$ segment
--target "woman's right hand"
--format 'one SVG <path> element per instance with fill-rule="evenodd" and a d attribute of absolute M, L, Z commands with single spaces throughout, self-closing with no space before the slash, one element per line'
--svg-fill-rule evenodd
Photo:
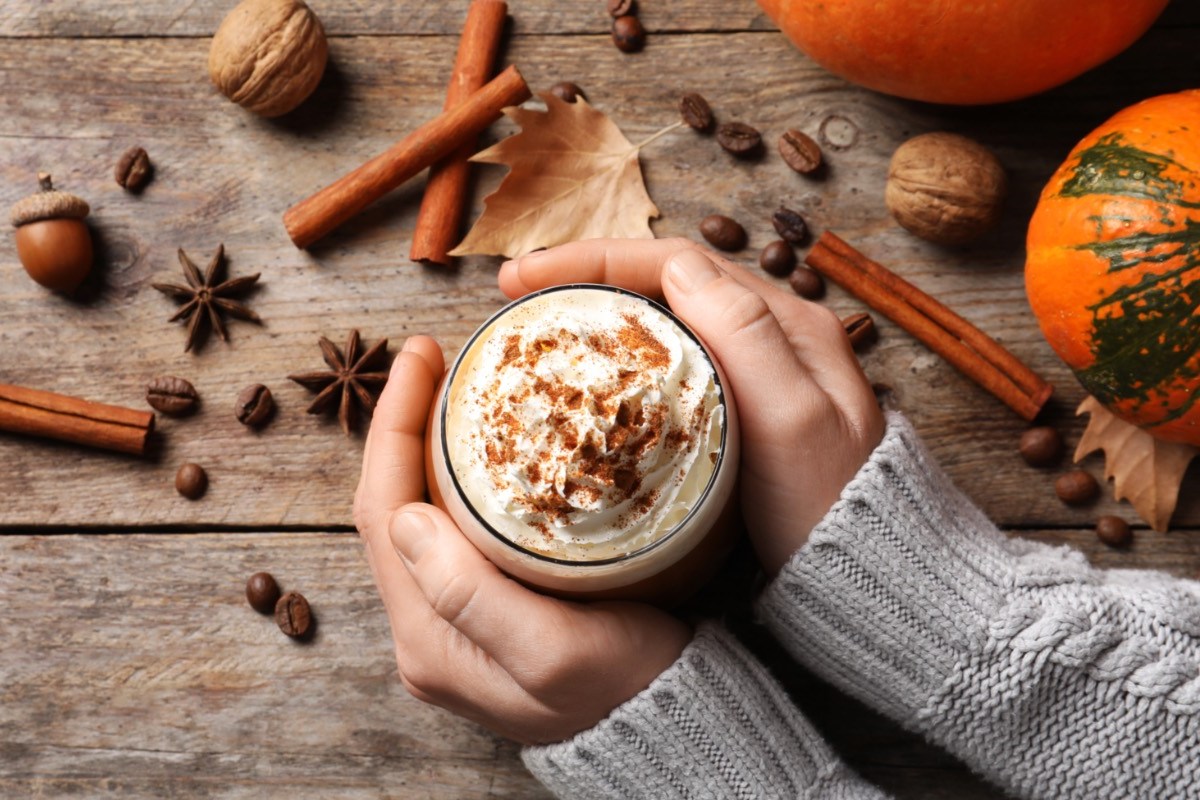
<path fill-rule="evenodd" d="M 838 318 L 826 309 L 783 290 L 686 239 L 661 240 L 588 240 L 533 253 L 505 263 L 499 275 L 500 288 L 512 299 L 552 285 L 583 282 L 612 284 L 667 301 L 672 310 L 701 336 L 723 366 L 737 404 L 742 433 L 741 493 L 743 514 L 758 556 L 769 575 L 774 575 L 807 540 L 810 531 L 828 511 L 880 441 L 885 422 Z"/>

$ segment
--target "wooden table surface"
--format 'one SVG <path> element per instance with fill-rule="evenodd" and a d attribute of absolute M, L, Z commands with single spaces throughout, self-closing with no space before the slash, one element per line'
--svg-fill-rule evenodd
<path fill-rule="evenodd" d="M 317 336 L 341 340 L 355 327 L 370 341 L 433 333 L 451 354 L 499 303 L 495 259 L 468 258 L 455 270 L 425 269 L 406 260 L 423 179 L 411 181 L 308 253 L 292 247 L 279 220 L 284 208 L 392 143 L 439 111 L 466 3 L 314 1 L 331 39 L 331 64 L 313 99 L 281 121 L 260 121 L 217 96 L 205 75 L 209 39 L 232 0 L 148 3 L 131 0 L 0 0 L 0 207 L 31 192 L 40 169 L 89 201 L 102 270 L 79 299 L 50 294 L 26 279 L 9 235 L 0 236 L 0 380 L 139 408 L 148 379 L 164 374 L 188 377 L 203 396 L 200 412 L 183 420 L 160 417 L 161 448 L 143 460 L 0 434 L 0 797 L 544 797 L 509 742 L 407 696 L 395 673 L 388 628 L 349 516 L 363 440 L 343 436 L 334 421 L 304 414 L 310 396 L 284 376 L 321 367 Z M 513 20 L 503 58 L 519 65 L 535 90 L 571 79 L 635 141 L 677 119 L 676 100 L 685 90 L 705 93 L 721 118 L 748 121 L 774 136 L 797 126 L 822 142 L 830 168 L 824 181 L 799 178 L 773 154 L 752 164 L 732 160 L 709 139 L 683 129 L 648 147 L 641 157 L 649 191 L 663 213 L 655 234 L 694 236 L 698 219 L 717 211 L 742 220 L 750 234 L 747 262 L 773 237 L 768 215 L 782 203 L 804 211 L 816 232 L 830 228 L 910 278 L 1004 343 L 1059 387 L 1045 417 L 1076 443 L 1083 425 L 1072 414 L 1084 393 L 1041 338 L 1024 297 L 1022 278 L 1024 228 L 1039 189 L 1076 140 L 1115 111 L 1143 97 L 1189 88 L 1200 74 L 1200 8 L 1178 0 L 1140 42 L 1105 66 L 1041 97 L 995 108 L 953 109 L 906 102 L 857 89 L 821 70 L 792 48 L 750 0 L 642 0 L 642 18 L 651 33 L 645 52 L 626 56 L 611 46 L 602 2 L 509 0 Z M 1051 489 L 1055 470 L 1031 470 L 1014 453 L 1024 422 L 885 320 L 879 343 L 862 356 L 867 372 L 912 419 L 944 467 L 997 522 L 1016 535 L 1080 546 L 1099 566 L 1152 567 L 1194 577 L 1200 567 L 1200 480 L 1190 474 L 1170 533 L 1151 533 L 1110 496 L 1083 510 L 1062 506 Z M 992 147 L 1011 173 L 1011 197 L 1000 229 L 972 248 L 951 252 L 917 241 L 890 221 L 882 200 L 887 161 L 900 141 L 931 129 L 965 132 Z M 1000 797 L 951 759 L 793 667 L 751 621 L 740 598 L 729 617 L 854 767 L 901 797 Z M 149 284 L 176 277 L 180 246 L 202 263 L 224 242 L 233 275 L 261 271 L 263 288 L 251 297 L 265 324 L 232 323 L 230 344 L 214 339 L 198 354 L 184 354 L 184 328 L 166 322 L 175 307 Z M 262 568 L 308 596 L 320 621 L 314 641 L 298 646 L 248 608 L 241 593 L 246 576 Z M 238 389 L 256 381 L 271 387 L 280 414 L 260 433 L 244 429 L 231 414 Z M 117 157 L 132 144 L 143 144 L 157 167 L 153 183 L 138 197 L 121 192 L 110 177 Z M 1136 544 L 1127 552 L 1108 551 L 1089 530 L 1101 513 L 1116 513 L 1138 524 Z M 174 469 L 184 460 L 201 463 L 212 477 L 207 497 L 191 503 L 173 491 Z M 503 173 L 480 168 L 471 215 Z M 824 302 L 843 315 L 862 306 L 834 287 Z M 491 142 L 513 130 L 501 122 L 484 137 Z"/>

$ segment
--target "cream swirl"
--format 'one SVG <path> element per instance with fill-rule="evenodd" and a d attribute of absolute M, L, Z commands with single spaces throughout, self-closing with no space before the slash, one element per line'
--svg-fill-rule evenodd
<path fill-rule="evenodd" d="M 602 288 L 577 287 L 538 295 L 507 309 L 479 334 L 459 364 L 449 392 L 445 427 L 450 464 L 467 499 L 492 528 L 523 548 L 566 560 L 599 560 L 633 552 L 663 536 L 685 518 L 709 485 L 720 448 L 724 412 L 711 363 L 699 344 L 671 318 L 642 298 Z"/>

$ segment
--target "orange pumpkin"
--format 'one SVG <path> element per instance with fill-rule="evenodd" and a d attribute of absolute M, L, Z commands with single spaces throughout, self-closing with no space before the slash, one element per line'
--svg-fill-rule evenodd
<path fill-rule="evenodd" d="M 1032 95 L 1058 85 L 1115 56 L 1142 35 L 1167 4 L 1168 0 L 758 0 L 759 4 L 793 43 L 823 67 L 849 80 L 880 92 L 931 102 L 968 105 L 1001 102 Z"/>
<path fill-rule="evenodd" d="M 1159 439 L 1200 445 L 1200 89 L 1150 99 L 1119 112 L 1080 142 L 1044 188 L 1030 224 L 1027 242 L 1026 291 L 1047 341 L 1073 370 L 1088 391 L 1120 417 L 1142 427 Z"/>

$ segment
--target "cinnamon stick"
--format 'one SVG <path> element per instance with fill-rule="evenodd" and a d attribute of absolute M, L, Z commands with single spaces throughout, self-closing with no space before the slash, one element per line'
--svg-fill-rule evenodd
<path fill-rule="evenodd" d="M 1036 417 L 1054 389 L 1003 347 L 935 299 L 867 257 L 831 232 L 825 232 L 806 256 L 806 263 L 896 323 L 1027 420 Z"/>
<path fill-rule="evenodd" d="M 1004 372 L 1028 394 L 1037 395 L 1049 385 L 1007 350 L 948 307 L 881 265 L 866 257 L 835 234 L 828 232 L 821 237 L 829 248 L 853 263 L 873 278 L 976 351 L 999 369 Z"/>
<path fill-rule="evenodd" d="M 0 383 L 0 430 L 55 439 L 137 455 L 144 455 L 149 436 L 154 427 L 154 413 L 93 402 L 50 392 Z"/>
<path fill-rule="evenodd" d="M 452 261 L 448 253 L 456 242 L 461 226 L 469 174 L 469 159 L 476 149 L 476 137 L 471 137 L 467 142 L 447 158 L 431 167 L 413 234 L 409 257 L 414 261 L 447 265 Z M 469 7 L 443 109 L 449 110 L 464 102 L 471 93 L 482 87 L 490 75 L 498 54 L 507 12 L 507 4 L 501 0 L 474 0 Z"/>
<path fill-rule="evenodd" d="M 307 248 L 405 181 L 462 146 L 501 116 L 503 108 L 521 103 L 531 97 L 531 92 L 516 67 L 510 66 L 494 79 L 469 96 L 465 102 L 429 121 L 382 153 L 328 186 L 288 209 L 282 217 L 288 234 L 297 247 Z"/>

